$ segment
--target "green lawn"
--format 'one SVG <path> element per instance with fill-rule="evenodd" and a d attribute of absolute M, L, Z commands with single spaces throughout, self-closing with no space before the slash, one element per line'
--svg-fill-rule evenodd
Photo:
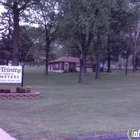
<path fill-rule="evenodd" d="M 85 79 L 88 84 L 82 85 L 77 84 L 78 78 L 78 73 L 66 73 L 62 74 L 56 73 L 52 73 L 48 76 L 44 75 L 44 68 L 25 68 L 25 86 L 30 85 L 32 86 L 34 91 L 41 91 L 41 98 L 34 100 L 0 100 L 0 127 L 7 131 L 13 136 L 21 140 L 35 140 L 35 138 L 53 137 L 72 136 L 70 137 L 81 136 L 91 136 L 97 133 L 112 133 L 127 132 L 128 129 L 140 129 L 140 72 L 133 74 L 130 70 L 127 77 L 124 75 L 124 71 L 114 70 L 112 74 L 108 74 L 104 73 L 101 76 L 101 80 L 94 80 L 95 74 L 86 74 Z M 19 85 L 11 84 L 1 84 L 0 88 L 10 88 L 14 90 Z"/>

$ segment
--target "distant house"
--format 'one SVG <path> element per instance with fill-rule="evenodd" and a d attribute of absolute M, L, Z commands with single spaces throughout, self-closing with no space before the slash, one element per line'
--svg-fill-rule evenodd
<path fill-rule="evenodd" d="M 75 72 L 75 71 L 79 72 L 80 70 L 80 63 L 79 58 L 75 57 L 66 56 L 59 58 L 49 62 L 48 69 L 49 71 L 56 72 L 61 72 L 59 73 L 68 72 Z M 87 61 L 86 64 L 85 68 L 85 72 L 95 72 L 96 70 L 96 63 L 90 62 L 92 61 Z"/>

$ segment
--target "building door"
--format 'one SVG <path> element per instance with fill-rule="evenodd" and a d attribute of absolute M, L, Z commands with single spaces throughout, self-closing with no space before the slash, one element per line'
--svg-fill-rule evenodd
<path fill-rule="evenodd" d="M 68 63 L 65 63 L 64 66 L 64 70 L 67 71 L 68 71 L 69 67 Z"/>

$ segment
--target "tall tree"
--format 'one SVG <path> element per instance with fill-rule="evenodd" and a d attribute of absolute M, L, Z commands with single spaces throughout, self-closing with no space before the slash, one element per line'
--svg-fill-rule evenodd
<path fill-rule="evenodd" d="M 29 53 L 29 52 L 31 48 L 31 46 L 32 48 L 34 44 L 33 39 L 30 35 L 31 29 L 33 28 L 26 26 L 20 26 L 20 34 L 19 43 L 20 41 L 19 46 L 19 55 L 20 53 L 19 58 L 20 62 L 23 62 L 28 64 L 29 63 L 34 61 L 33 54 Z"/>
<path fill-rule="evenodd" d="M 130 49 L 133 51 L 133 72 L 135 72 L 136 68 L 136 59 L 137 55 L 140 51 L 140 1 L 138 0 L 131 0 L 129 4 L 129 14 L 127 14 L 126 21 L 127 21 L 125 25 L 125 27 L 124 25 L 122 29 L 123 31 L 123 32 L 127 33 L 127 36 L 129 36 L 130 40 L 129 44 L 133 44 L 133 48 Z M 129 48 L 128 51 L 129 52 L 130 52 Z"/>
<path fill-rule="evenodd" d="M 84 84 L 85 80 L 84 82 L 85 65 L 91 50 L 93 50 L 91 45 L 93 45 L 93 39 L 97 36 L 100 41 L 101 31 L 99 31 L 105 28 L 108 20 L 108 9 L 109 3 L 112 1 L 92 0 L 74 0 L 72 1 L 66 0 L 61 2 L 63 17 L 64 19 L 62 23 L 63 28 L 63 32 L 65 36 L 68 36 L 68 39 L 71 39 L 72 45 L 78 48 L 80 53 L 79 54 L 80 64 L 79 83 Z M 98 43 L 98 48 L 100 45 L 100 43 Z M 97 55 L 100 56 L 100 53 Z M 101 60 L 99 59 L 98 59 L 99 61 Z"/>
<path fill-rule="evenodd" d="M 11 20 L 11 16 L 10 11 L 6 11 L 8 12 L 3 12 L 0 17 L 0 21 L 1 21 L 0 23 L 1 27 L 0 32 L 1 32 L 0 47 L 0 56 L 1 56 L 0 58 L 1 64 L 7 64 L 7 66 L 10 59 L 11 61 L 12 52 L 12 48 L 11 46 L 12 42 L 13 26 L 13 21 Z"/>
<path fill-rule="evenodd" d="M 111 72 L 111 66 L 110 68 L 111 63 L 111 59 L 113 52 L 114 54 L 113 46 L 115 46 L 117 39 L 117 37 L 119 33 L 124 27 L 128 26 L 129 23 L 130 25 L 130 15 L 132 18 L 132 14 L 131 10 L 132 10 L 130 7 L 130 1 L 128 0 L 123 1 L 121 0 L 115 0 L 115 1 L 110 7 L 110 17 L 108 22 L 109 24 L 109 29 L 107 33 L 108 42 L 107 43 L 107 61 L 108 63 L 107 72 Z"/>
<path fill-rule="evenodd" d="M 99 0 L 97 3 L 96 7 L 95 20 L 96 22 L 94 31 L 96 28 L 95 35 L 96 33 L 97 44 L 96 42 L 97 46 L 96 44 L 97 48 L 97 66 L 95 79 L 100 79 L 100 73 L 101 57 L 101 48 L 103 49 L 104 46 L 106 46 L 106 41 L 105 37 L 106 33 L 108 30 L 108 21 L 110 17 L 110 6 L 115 2 L 108 0 L 110 1 L 104 1 L 104 2 Z"/>
<path fill-rule="evenodd" d="M 128 62 L 129 56 L 133 54 L 133 42 L 131 40 L 131 33 L 127 34 L 129 33 L 121 32 L 119 36 L 118 43 L 120 46 L 120 55 L 121 57 L 126 59 L 125 70 L 125 75 L 127 75 L 128 71 Z"/>
<path fill-rule="evenodd" d="M 51 50 L 51 46 L 52 42 L 54 42 L 56 40 L 58 32 L 59 26 L 59 24 L 60 20 L 58 20 L 59 12 L 58 10 L 59 6 L 56 0 L 41 0 L 39 4 L 37 5 L 36 5 L 34 13 L 35 13 L 33 17 L 33 21 L 34 21 L 43 29 L 45 42 L 45 54 L 46 52 L 45 59 L 46 59 L 45 64 L 45 75 L 48 75 L 48 66 L 49 58 Z"/>
<path fill-rule="evenodd" d="M 63 15 L 62 29 L 65 37 L 66 35 L 68 39 L 71 40 L 71 46 L 73 46 L 77 47 L 79 52 L 80 52 L 79 56 L 80 62 L 79 84 L 84 84 L 85 81 L 84 80 L 85 66 L 87 59 L 88 54 L 91 42 L 92 42 L 93 37 L 93 33 L 91 32 L 91 28 L 93 25 L 93 18 L 94 17 L 90 16 L 91 9 L 95 12 L 96 9 L 93 9 L 89 0 L 88 1 L 80 0 L 75 0 L 71 1 L 67 0 L 61 3 L 62 8 L 63 12 L 62 11 Z"/>
<path fill-rule="evenodd" d="M 1 0 L 0 3 L 1 4 L 8 10 L 11 11 L 12 15 L 13 13 L 14 30 L 12 38 L 13 42 L 12 49 L 13 47 L 12 58 L 12 64 L 15 65 L 19 65 L 19 26 L 20 16 L 24 11 L 25 9 L 30 7 L 31 5 L 35 4 L 41 0 Z"/>
<path fill-rule="evenodd" d="M 133 72 L 135 72 L 136 68 L 136 59 L 137 55 L 140 51 L 140 21 L 138 21 L 135 28 L 133 35 L 132 33 L 133 47 Z"/>

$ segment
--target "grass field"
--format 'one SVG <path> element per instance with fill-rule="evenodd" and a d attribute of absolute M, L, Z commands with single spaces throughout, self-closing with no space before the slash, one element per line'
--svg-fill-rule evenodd
<path fill-rule="evenodd" d="M 135 73 L 129 72 L 127 77 L 124 75 L 124 71 L 114 70 L 112 74 L 108 74 L 104 73 L 101 76 L 101 80 L 94 80 L 95 74 L 91 73 L 85 75 L 85 79 L 88 84 L 82 85 L 77 84 L 78 78 L 78 73 L 66 73 L 62 74 L 56 73 L 52 73 L 48 76 L 44 76 L 44 69 L 40 68 L 25 68 L 25 80 L 24 82 L 25 86 L 30 85 L 32 86 L 34 91 L 41 91 L 41 98 L 34 100 L 0 100 L 0 127 L 7 131 L 13 136 L 21 140 L 35 140 L 36 138 L 55 137 L 62 137 L 69 136 L 74 137 L 83 136 L 83 137 L 95 135 L 99 133 L 105 134 L 106 133 L 112 133 L 127 132 L 128 129 L 140 129 L 140 72 Z M 1 84 L 0 88 L 10 88 L 13 90 L 20 85 L 10 84 Z"/>

